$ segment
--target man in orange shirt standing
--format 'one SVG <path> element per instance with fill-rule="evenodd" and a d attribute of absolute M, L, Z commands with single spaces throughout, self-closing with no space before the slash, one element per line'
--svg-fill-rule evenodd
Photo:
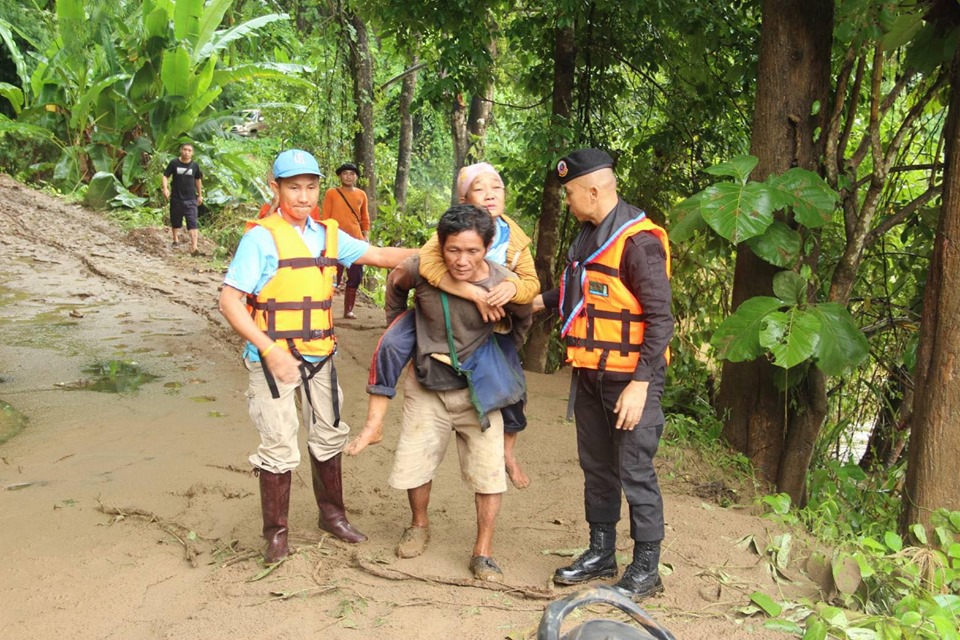
<path fill-rule="evenodd" d="M 367 197 L 364 191 L 356 187 L 360 169 L 354 163 L 344 163 L 335 170 L 342 186 L 326 190 L 321 209 L 321 220 L 332 219 L 337 221 L 341 230 L 353 237 L 368 242 L 370 226 Z M 344 292 L 344 319 L 356 319 L 353 310 L 363 271 L 362 265 L 356 263 L 347 268 L 347 279 Z M 343 267 L 338 265 L 337 278 L 337 289 L 340 290 Z"/>

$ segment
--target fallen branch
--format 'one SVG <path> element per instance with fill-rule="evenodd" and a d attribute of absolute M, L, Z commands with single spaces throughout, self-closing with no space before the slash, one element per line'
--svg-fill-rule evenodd
<path fill-rule="evenodd" d="M 423 606 L 433 606 L 442 605 L 461 608 L 469 606 L 470 607 L 511 611 L 516 611 L 535 612 L 539 613 L 543 611 L 543 606 L 533 607 L 519 607 L 493 604 L 471 603 L 468 605 L 461 602 L 452 602 L 423 598 L 401 603 L 389 603 L 390 607 L 401 608 Z"/>
<path fill-rule="evenodd" d="M 134 507 L 127 507 L 123 508 L 106 506 L 98 499 L 98 510 L 107 515 L 113 516 L 113 523 L 119 522 L 129 517 L 136 517 L 144 519 L 151 524 L 155 524 L 163 531 L 175 539 L 181 544 L 184 550 L 185 558 L 194 569 L 200 565 L 197 560 L 202 551 L 195 543 L 197 539 L 206 540 L 187 527 L 176 523 L 167 522 L 152 512 Z M 180 531 L 182 535 L 177 534 L 174 529 Z"/>
<path fill-rule="evenodd" d="M 249 550 L 222 562 L 219 566 L 223 568 L 237 563 L 256 558 L 260 556 L 260 552 L 256 550 Z"/>
<path fill-rule="evenodd" d="M 553 600 L 558 595 L 554 592 L 534 587 L 516 587 L 505 584 L 489 582 L 472 579 L 464 579 L 423 576 L 391 568 L 382 567 L 357 555 L 354 556 L 354 561 L 357 567 L 371 574 L 385 579 L 401 581 L 410 579 L 422 581 L 431 584 L 440 584 L 461 587 L 469 587 L 499 592 L 509 595 L 516 595 L 527 599 L 542 600 Z"/>
<path fill-rule="evenodd" d="M 258 602 L 246 606 L 257 606 L 272 602 L 284 601 L 295 597 L 309 595 L 319 595 L 331 591 L 339 589 L 339 587 L 333 586 L 323 586 L 319 587 L 311 587 L 291 592 L 271 592 L 271 598 Z"/>

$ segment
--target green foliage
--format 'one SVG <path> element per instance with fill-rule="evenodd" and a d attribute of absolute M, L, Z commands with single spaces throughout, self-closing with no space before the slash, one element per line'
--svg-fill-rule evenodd
<path fill-rule="evenodd" d="M 794 167 L 780 175 L 772 175 L 763 182 L 748 181 L 749 174 L 758 163 L 755 156 L 741 156 L 705 169 L 707 173 L 723 177 L 732 177 L 734 181 L 718 183 L 691 197 L 692 202 L 680 204 L 678 212 L 683 214 L 683 226 L 670 232 L 672 242 L 685 242 L 697 227 L 697 215 L 719 235 L 734 245 L 763 235 L 774 222 L 774 212 L 789 209 L 797 222 L 807 228 L 818 228 L 830 222 L 838 200 L 837 194 L 815 173 Z M 757 253 L 761 258 L 768 259 L 767 255 Z"/>
<path fill-rule="evenodd" d="M 396 203 L 389 194 L 379 203 L 380 211 L 371 228 L 371 241 L 380 246 L 398 246 L 413 247 L 423 245 L 433 234 L 438 219 L 446 209 L 445 200 L 430 204 L 425 201 L 431 194 L 417 191 L 408 195 L 408 202 L 414 204 L 412 212 L 404 215 L 396 209 Z M 436 212 L 431 216 L 426 213 L 431 210 Z"/>
<path fill-rule="evenodd" d="M 772 517 L 791 527 L 801 522 L 825 544 L 834 549 L 825 553 L 815 551 L 807 564 L 809 570 L 812 562 L 824 570 L 815 570 L 826 600 L 813 606 L 809 601 L 779 602 L 759 591 L 750 597 L 757 610 L 744 610 L 748 615 L 762 610 L 767 616 L 797 625 L 793 632 L 806 638 L 956 638 L 960 611 L 960 513 L 940 510 L 931 516 L 931 531 L 920 525 L 909 526 L 910 540 L 906 540 L 895 532 L 900 505 L 894 489 L 903 480 L 900 466 L 887 473 L 866 474 L 856 465 L 832 461 L 811 474 L 808 487 L 809 499 L 804 509 L 792 510 L 789 496 L 782 494 L 761 497 Z M 782 539 L 768 548 L 773 564 L 786 547 Z"/>
<path fill-rule="evenodd" d="M 897 487 L 903 480 L 903 466 L 899 465 L 885 471 L 868 474 L 857 464 L 835 460 L 827 460 L 812 470 L 808 478 L 808 501 L 800 516 L 821 539 L 835 541 L 863 535 L 875 536 L 896 528 L 900 507 Z"/>
<path fill-rule="evenodd" d="M 0 36 L 18 63 L 22 87 L 0 87 L 0 95 L 7 96 L 18 112 L 17 122 L 0 124 L 10 136 L 38 138 L 42 130 L 59 148 L 59 157 L 49 159 L 47 178 L 68 191 L 89 180 L 98 172 L 112 173 L 138 197 L 142 197 L 146 180 L 156 180 L 157 173 L 146 171 L 147 158 L 160 153 L 163 163 L 184 138 L 201 141 L 224 135 L 217 103 L 226 83 L 255 81 L 266 75 L 277 78 L 278 70 L 268 64 L 246 63 L 240 71 L 221 66 L 218 56 L 237 41 L 255 36 L 263 27 L 287 18 L 282 14 L 267 14 L 217 30 L 234 0 L 217 0 L 206 5 L 202 0 L 90 3 L 73 0 L 56 1 L 56 22 L 60 37 L 45 44 L 28 40 L 35 69 L 26 69 L 28 58 L 9 36 L 12 27 L 0 23 Z M 234 173 L 236 161 L 206 167 L 214 185 L 224 177 L 221 187 L 237 195 L 249 182 Z M 286 71 L 295 74 L 303 67 L 289 64 Z M 293 75 L 286 82 L 300 81 Z"/>
<path fill-rule="evenodd" d="M 147 199 L 138 197 L 128 191 L 112 173 L 98 172 L 91 180 L 87 188 L 83 201 L 86 206 L 97 209 L 104 209 L 108 207 L 117 207 L 136 208 L 146 203 Z"/>
<path fill-rule="evenodd" d="M 801 254 L 802 234 L 774 217 L 778 211 L 789 211 L 801 229 L 809 230 L 830 223 L 838 196 L 817 174 L 796 168 L 769 177 L 762 183 L 749 181 L 749 175 L 758 163 L 754 156 L 741 156 L 706 169 L 707 174 L 733 179 L 709 187 L 678 206 L 675 212 L 682 215 L 682 221 L 670 232 L 673 242 L 688 242 L 703 222 L 726 241 L 736 244 L 744 242 L 761 258 L 779 267 L 792 267 L 798 264 Z M 747 300 L 719 326 L 711 341 L 721 358 L 736 362 L 752 360 L 768 354 L 776 366 L 789 370 L 810 360 L 829 375 L 840 375 L 866 358 L 868 345 L 849 313 L 837 304 L 808 302 L 808 279 L 799 273 L 784 270 L 775 276 L 773 286 L 776 297 L 760 296 Z"/>

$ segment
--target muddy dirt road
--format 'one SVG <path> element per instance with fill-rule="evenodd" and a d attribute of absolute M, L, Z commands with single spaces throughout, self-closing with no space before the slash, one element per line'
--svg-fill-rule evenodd
<path fill-rule="evenodd" d="M 506 493 L 496 538 L 496 555 L 513 593 L 469 587 L 468 563 L 474 531 L 473 497 L 460 483 L 455 454 L 449 453 L 435 482 L 432 502 L 433 538 L 426 554 L 413 560 L 396 560 L 392 550 L 409 517 L 406 496 L 385 485 L 397 431 L 388 427 L 385 442 L 344 463 L 347 502 L 352 522 L 371 537 L 369 542 L 352 548 L 323 536 L 317 528 L 308 469 L 295 472 L 290 518 L 295 554 L 267 576 L 261 575 L 258 490 L 245 459 L 258 440 L 246 413 L 238 345 L 216 312 L 215 301 L 222 274 L 207 261 L 172 249 L 162 228 L 124 233 L 97 214 L 54 200 L 0 175 L 0 357 L 0 399 L 28 419 L 22 431 L 0 446 L 0 538 L 8 555 L 0 565 L 0 635 L 7 639 L 284 638 L 532 638 L 545 602 L 570 590 L 548 591 L 551 571 L 568 560 L 557 554 L 586 545 L 573 426 L 564 421 L 568 375 L 530 375 L 529 428 L 520 438 L 518 453 L 532 479 L 532 487 Z M 693 494 L 694 484 L 713 478 L 681 452 L 665 453 L 660 467 L 669 529 L 662 561 L 673 570 L 664 579 L 667 593 L 645 604 L 653 615 L 682 639 L 781 638 L 755 620 L 735 621 L 731 609 L 746 604 L 754 589 L 777 594 L 762 558 L 735 545 L 745 534 L 768 540 L 774 526 L 742 509 L 725 509 Z M 337 366 L 347 400 L 345 418 L 356 430 L 365 414 L 366 367 L 383 324 L 381 310 L 361 305 L 357 322 L 338 324 L 340 347 Z M 131 360 L 157 378 L 120 394 L 92 390 L 93 364 Z M 629 557 L 626 520 L 620 522 L 620 548 Z M 401 401 L 393 402 L 388 425 L 395 425 Z"/>

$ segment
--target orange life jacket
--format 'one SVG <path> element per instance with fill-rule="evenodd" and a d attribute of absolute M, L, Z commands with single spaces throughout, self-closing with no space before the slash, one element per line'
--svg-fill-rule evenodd
<path fill-rule="evenodd" d="M 247 308 L 259 328 L 276 341 L 278 346 L 296 354 L 322 357 L 332 354 L 336 345 L 332 315 L 333 284 L 336 276 L 338 249 L 337 241 L 338 226 L 335 221 L 323 221 L 326 231 L 326 245 L 319 258 L 313 256 L 297 229 L 278 214 L 247 222 L 247 230 L 259 225 L 270 232 L 277 247 L 279 259 L 277 272 L 264 286 L 257 295 L 247 295 Z"/>
<path fill-rule="evenodd" d="M 582 297 L 560 331 L 567 344 L 567 362 L 578 368 L 633 373 L 638 364 L 644 331 L 641 305 L 619 276 L 621 260 L 627 241 L 637 233 L 651 232 L 660 240 L 666 252 L 666 267 L 668 278 L 671 270 L 669 243 L 666 231 L 645 217 L 626 224 L 584 262 Z M 669 363 L 670 356 L 668 348 L 664 355 Z"/>

